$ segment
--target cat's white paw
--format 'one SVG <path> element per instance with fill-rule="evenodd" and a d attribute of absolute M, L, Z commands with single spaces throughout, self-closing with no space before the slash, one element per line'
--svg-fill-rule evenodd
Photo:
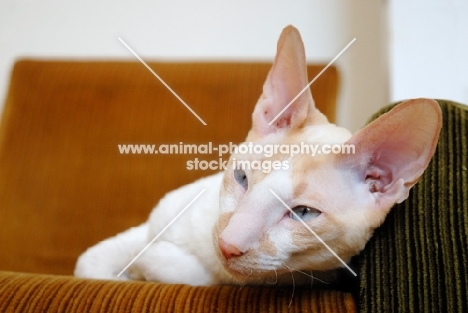
<path fill-rule="evenodd" d="M 134 227 L 113 237 L 107 239 L 88 249 L 78 258 L 74 273 L 75 276 L 80 277 L 97 279 L 120 280 L 127 280 L 131 279 L 123 272 L 121 276 L 117 276 L 138 252 L 142 250 L 146 243 L 148 228 L 147 223 Z"/>
<path fill-rule="evenodd" d="M 132 279 L 136 279 L 173 284 L 204 285 L 209 285 L 214 283 L 212 273 L 204 267 L 203 263 L 195 256 L 185 251 L 173 243 L 166 241 L 156 241 L 134 262 L 127 272 Z"/>

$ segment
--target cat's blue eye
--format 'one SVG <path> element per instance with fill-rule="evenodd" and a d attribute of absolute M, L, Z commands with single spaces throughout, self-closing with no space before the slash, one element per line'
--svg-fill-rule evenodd
<path fill-rule="evenodd" d="M 235 169 L 234 172 L 234 177 L 237 183 L 243 187 L 246 190 L 248 186 L 248 182 L 246 174 L 243 169 Z"/>
<path fill-rule="evenodd" d="M 289 217 L 293 219 L 298 221 L 298 217 L 299 218 L 305 222 L 316 218 L 322 213 L 319 210 L 305 206 L 297 206 L 292 209 L 292 210 L 295 214 L 294 215 L 291 211 Z"/>

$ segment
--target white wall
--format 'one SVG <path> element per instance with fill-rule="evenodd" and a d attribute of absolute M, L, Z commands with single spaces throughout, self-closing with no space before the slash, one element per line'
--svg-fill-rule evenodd
<path fill-rule="evenodd" d="M 383 106 L 389 104 L 388 73 L 388 62 L 387 9 L 384 1 L 368 0 L 341 1 L 341 8 L 346 14 L 347 21 L 342 30 L 345 38 L 356 37 L 356 41 L 338 62 L 343 73 L 342 97 L 338 114 L 340 124 L 354 131 L 362 127 L 368 121 L 370 116 Z"/>
<path fill-rule="evenodd" d="M 392 29 L 390 37 L 391 57 L 391 100 L 399 100 L 408 98 L 423 97 L 449 99 L 468 104 L 468 0 L 419 0 L 403 1 L 393 0 L 390 4 L 390 18 Z"/>
<path fill-rule="evenodd" d="M 388 103 L 388 84 L 386 58 L 385 11 L 381 2 L 373 0 L 348 1 L 338 0 L 240 0 L 236 1 L 206 0 L 191 1 L 171 0 L 150 1 L 82 0 L 1 0 L 0 5 L 0 102 L 4 99 L 10 70 L 15 59 L 23 57 L 46 58 L 103 58 L 135 59 L 117 39 L 120 35 L 143 59 L 227 59 L 231 60 L 248 59 L 272 61 L 276 46 L 276 41 L 282 28 L 288 24 L 294 24 L 301 32 L 305 43 L 309 61 L 329 62 L 353 37 L 358 39 L 337 62 L 342 72 L 342 80 L 338 123 L 355 130 L 379 107 Z"/>

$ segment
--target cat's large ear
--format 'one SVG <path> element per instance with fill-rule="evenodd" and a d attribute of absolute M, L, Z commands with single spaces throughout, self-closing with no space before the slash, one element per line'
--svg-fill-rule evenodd
<path fill-rule="evenodd" d="M 314 102 L 309 88 L 297 99 L 270 125 L 269 124 L 304 88 L 308 83 L 307 70 L 307 66 L 304 47 L 301 37 L 297 29 L 292 26 L 288 26 L 282 32 L 278 41 L 277 48 L 277 53 L 272 67 L 263 86 L 263 93 L 258 102 L 253 113 L 252 122 L 253 122 L 252 133 L 257 137 L 261 137 L 273 132 L 295 128 L 302 126 L 306 120 L 307 116 L 316 111 L 321 115 L 315 108 Z"/>
<path fill-rule="evenodd" d="M 370 191 L 375 198 L 377 208 L 388 210 L 396 203 L 400 203 L 407 198 L 411 187 L 417 182 L 427 166 L 435 151 L 442 123 L 441 111 L 437 102 L 429 99 L 416 99 L 403 102 L 356 133 L 346 144 L 355 145 L 355 155 L 340 155 L 342 165 L 357 171 L 357 176 L 361 183 L 368 183 Z"/>

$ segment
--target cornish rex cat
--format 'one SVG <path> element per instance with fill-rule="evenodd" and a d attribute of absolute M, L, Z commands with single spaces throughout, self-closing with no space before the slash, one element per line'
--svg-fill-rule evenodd
<path fill-rule="evenodd" d="M 290 273 L 307 272 L 323 278 L 347 262 L 362 250 L 376 228 L 382 223 L 393 205 L 406 199 L 410 189 L 423 174 L 435 150 L 441 125 L 441 114 L 438 104 L 434 100 L 420 99 L 405 101 L 353 135 L 347 130 L 329 123 L 326 117 L 315 108 L 310 89 L 303 93 L 286 109 L 287 104 L 307 85 L 306 62 L 304 48 L 299 32 L 293 26 L 287 26 L 279 38 L 276 58 L 264 85 L 263 92 L 253 112 L 252 127 L 245 141 L 261 146 L 271 145 L 284 146 L 310 142 L 322 148 L 345 144 L 355 148 L 354 154 L 349 154 L 319 153 L 314 156 L 302 153 L 294 155 L 279 152 L 272 155 L 233 153 L 226 171 L 199 180 L 168 193 L 153 210 L 147 222 L 101 242 L 87 250 L 78 260 L 75 276 L 109 279 L 134 279 L 195 285 L 232 284 L 291 283 L 294 276 Z M 268 172 L 237 166 L 238 161 L 254 162 L 277 161 L 278 168 Z M 198 195 L 199 196 L 184 213 L 153 242 L 122 275 L 116 276 L 152 240 Z M 284 109 L 284 113 L 274 119 Z"/>

